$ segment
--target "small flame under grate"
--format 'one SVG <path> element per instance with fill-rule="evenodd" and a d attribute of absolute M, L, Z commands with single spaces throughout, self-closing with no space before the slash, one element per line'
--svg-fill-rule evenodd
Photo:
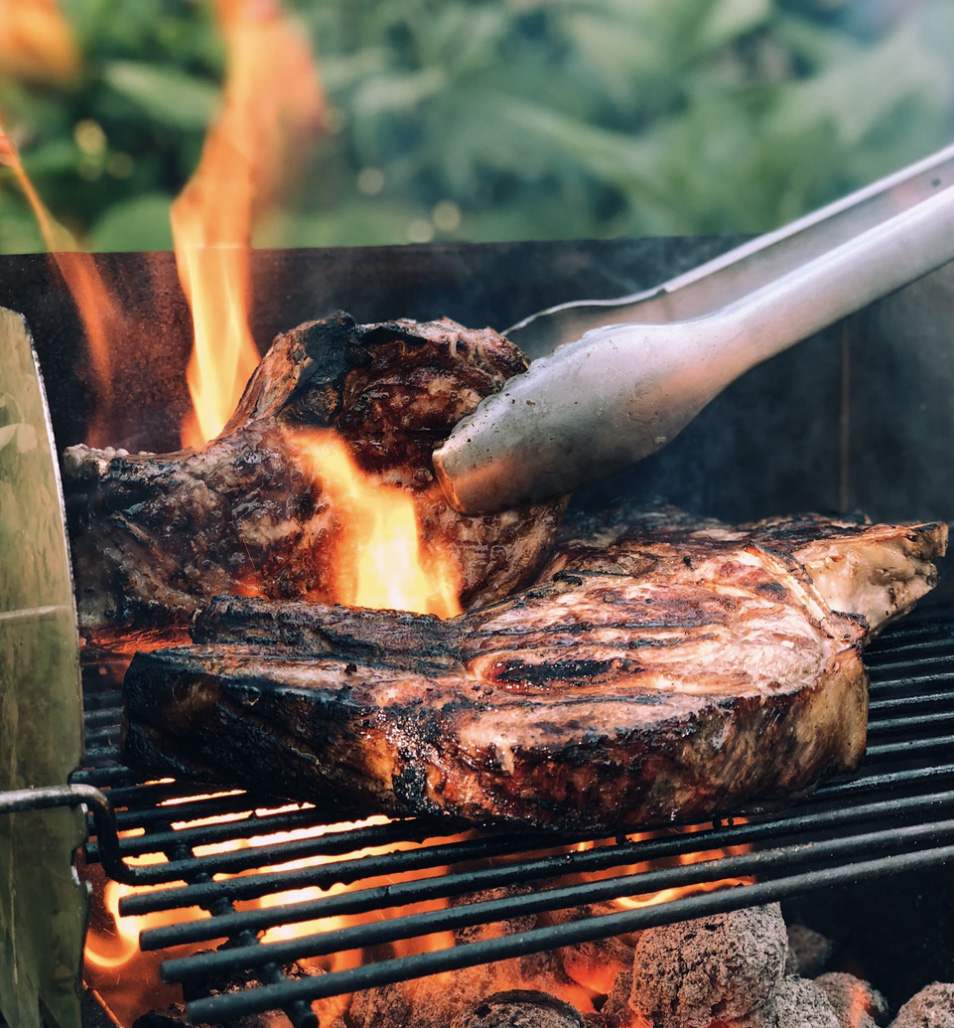
<path fill-rule="evenodd" d="M 163 960 L 160 970 L 166 983 L 183 983 L 194 996 L 212 982 L 239 974 L 251 979 L 247 987 L 191 1000 L 186 1013 L 195 1023 L 224 1021 L 255 1012 L 283 1010 L 295 1028 L 316 1024 L 311 1002 L 398 981 L 551 949 L 801 894 L 815 889 L 937 865 L 954 856 L 954 608 L 933 605 L 917 612 L 873 642 L 865 655 L 872 677 L 867 758 L 855 774 L 830 782 L 806 801 L 779 813 L 745 811 L 710 826 L 686 826 L 605 840 L 523 834 L 450 834 L 446 825 L 410 820 L 329 826 L 308 806 L 286 805 L 233 790 L 209 794 L 209 786 L 145 782 L 118 762 L 119 693 L 100 692 L 87 696 L 87 760 L 73 780 L 106 789 L 117 812 L 121 857 L 159 860 L 136 868 L 136 879 L 153 887 L 122 898 L 123 916 L 175 910 L 185 919 L 141 933 L 142 950 L 208 945 L 205 951 Z M 613 911 L 452 946 L 448 932 L 548 911 L 562 911 L 611 901 Z M 363 963 L 303 977 L 290 977 L 288 964 L 362 950 Z M 397 957 L 387 955 L 396 941 L 434 939 L 424 950 Z M 88 863 L 100 859 L 96 838 L 86 846 Z"/>

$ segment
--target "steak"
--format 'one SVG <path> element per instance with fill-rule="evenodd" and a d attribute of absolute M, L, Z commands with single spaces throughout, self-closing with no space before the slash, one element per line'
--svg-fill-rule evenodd
<path fill-rule="evenodd" d="M 713 519 L 700 518 L 670 506 L 660 506 L 648 511 L 621 504 L 593 515 L 575 515 L 560 528 L 558 552 L 547 565 L 543 578 L 551 577 L 580 557 L 596 559 L 600 550 L 610 545 L 636 551 L 649 540 L 679 546 L 685 542 L 726 542 L 738 545 L 748 544 L 791 555 L 803 566 L 827 604 L 837 612 L 863 615 L 871 635 L 877 633 L 884 625 L 910 611 L 917 601 L 938 585 L 934 561 L 946 552 L 948 528 L 945 523 L 874 525 L 861 514 L 835 518 L 817 514 L 778 517 L 732 527 Z"/>
<path fill-rule="evenodd" d="M 330 806 L 345 814 L 439 815 L 475 825 L 599 831 L 706 819 L 753 802 L 808 793 L 825 775 L 855 768 L 866 748 L 867 684 L 860 650 L 870 630 L 863 611 L 834 612 L 821 592 L 868 599 L 872 568 L 884 546 L 908 565 L 894 574 L 906 589 L 878 593 L 874 614 L 889 616 L 934 582 L 930 557 L 944 552 L 945 525 L 866 526 L 814 517 L 732 528 L 671 513 L 646 515 L 627 528 L 611 520 L 572 526 L 535 587 L 444 623 L 431 616 L 233 597 L 215 600 L 195 621 L 193 645 L 135 656 L 125 681 L 124 759 L 156 775 L 191 775 Z M 818 585 L 795 555 L 803 551 L 820 572 Z"/>
<path fill-rule="evenodd" d="M 468 517 L 451 510 L 435 482 L 430 455 L 458 420 L 527 364 L 519 349 L 491 330 L 468 330 L 447 319 L 423 324 L 405 320 L 360 326 L 344 314 L 306 324 L 277 338 L 252 377 L 234 415 L 219 437 L 202 448 L 162 455 L 73 447 L 64 454 L 63 471 L 81 631 L 89 641 L 142 646 L 144 633 L 156 632 L 168 640 L 170 629 L 184 629 L 192 615 L 215 595 L 231 594 L 331 602 L 334 571 L 330 541 L 340 527 L 340 516 L 302 446 L 303 432 L 329 428 L 345 440 L 356 462 L 379 482 L 403 487 L 413 495 L 425 550 L 439 546 L 452 554 L 461 578 L 461 603 L 469 606 L 495 600 L 530 580 L 550 551 L 564 501 L 540 504 L 491 516 Z"/>

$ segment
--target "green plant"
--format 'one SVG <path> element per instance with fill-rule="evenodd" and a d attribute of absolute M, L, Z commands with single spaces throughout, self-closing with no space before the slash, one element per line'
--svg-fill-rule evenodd
<path fill-rule="evenodd" d="M 449 238 L 472 240 L 762 231 L 787 220 L 942 145 L 950 134 L 954 70 L 948 58 L 954 39 L 954 13 L 948 0 L 913 2 L 896 22 L 858 24 L 848 17 L 849 5 L 809 0 L 301 0 L 291 5 L 312 35 L 332 113 L 292 215 L 274 217 L 257 235 L 261 245 L 357 245 Z M 0 109 L 18 130 L 27 168 L 54 212 L 98 250 L 169 247 L 166 207 L 195 166 L 206 121 L 217 104 L 224 57 L 207 5 L 186 0 L 64 0 L 85 56 L 83 76 L 68 88 L 30 87 L 0 78 Z M 40 244 L 20 198 L 0 174 L 0 250 L 37 249 Z"/>

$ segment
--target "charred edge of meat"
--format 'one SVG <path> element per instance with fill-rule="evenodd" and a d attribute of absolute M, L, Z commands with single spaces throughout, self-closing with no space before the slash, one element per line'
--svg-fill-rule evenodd
<path fill-rule="evenodd" d="M 190 773 L 221 780 L 220 765 L 240 784 L 312 801 L 334 793 L 350 814 L 443 815 L 486 827 L 508 823 L 530 828 L 600 830 L 622 824 L 651 825 L 704 819 L 765 796 L 800 795 L 814 787 L 821 767 L 830 772 L 851 770 L 863 755 L 866 714 L 866 682 L 857 646 L 841 652 L 821 684 L 774 696 L 707 696 L 692 704 L 669 704 L 652 693 L 605 699 L 614 719 L 648 701 L 655 712 L 648 727 L 640 716 L 614 730 L 599 727 L 601 701 L 574 702 L 521 697 L 489 710 L 480 694 L 442 702 L 422 685 L 402 691 L 402 700 L 379 705 L 362 698 L 361 684 L 376 677 L 377 668 L 354 664 L 341 668 L 339 689 L 289 687 L 272 668 L 295 663 L 306 675 L 322 658 L 253 657 L 253 673 L 241 678 L 229 670 L 234 660 L 221 651 L 170 650 L 135 659 L 126 680 L 127 723 L 123 751 L 128 762 L 173 774 Z M 530 722 L 548 742 L 498 747 L 494 725 L 499 718 Z M 486 742 L 475 746 L 469 737 L 487 717 Z M 224 659 L 220 672 L 208 669 Z"/>
<path fill-rule="evenodd" d="M 457 620 L 444 621 L 434 616 L 387 610 L 362 610 L 359 614 L 352 608 L 300 602 L 277 603 L 253 598 L 216 597 L 193 621 L 191 635 L 196 645 L 235 644 L 287 648 L 302 655 L 332 655 L 345 659 L 410 668 L 450 668 L 459 665 L 461 625 Z"/>
<path fill-rule="evenodd" d="M 432 450 L 459 419 L 527 363 L 517 347 L 490 330 L 468 330 L 446 319 L 428 323 L 405 321 L 359 327 L 348 314 L 340 313 L 279 336 L 252 376 L 236 412 L 221 436 L 200 448 L 161 456 L 72 446 L 64 455 L 63 470 L 81 630 L 89 642 L 114 642 L 124 633 L 179 627 L 215 595 L 264 595 L 272 599 L 331 600 L 335 572 L 330 555 L 337 522 L 317 472 L 303 461 L 293 439 L 296 427 L 331 427 L 345 439 L 358 465 L 388 484 L 404 486 L 415 498 L 425 546 L 453 552 L 461 574 L 461 601 L 465 606 L 489 602 L 528 582 L 545 558 L 565 506 L 565 499 L 486 517 L 466 517 L 450 510 L 434 481 Z"/>
<path fill-rule="evenodd" d="M 265 766 L 273 789 L 303 800 L 330 790 L 350 800 L 354 813 L 444 815 L 473 824 L 595 831 L 703 820 L 754 802 L 803 795 L 829 774 L 853 769 L 864 755 L 868 686 L 860 654 L 868 630 L 862 615 L 833 614 L 794 555 L 754 544 L 751 535 L 725 526 L 700 532 L 683 523 L 681 532 L 616 542 L 599 548 L 571 546 L 555 556 L 539 586 L 443 624 L 419 615 L 234 598 L 217 600 L 194 625 L 198 646 L 135 657 L 126 679 L 127 757 L 151 770 L 167 770 L 161 751 L 187 752 L 211 767 L 219 765 L 240 781 Z M 861 538 L 876 556 L 885 540 L 911 533 L 904 526 L 871 526 Z M 835 562 L 849 592 L 869 575 L 863 551 L 858 560 Z M 919 562 L 907 554 L 914 575 Z"/>

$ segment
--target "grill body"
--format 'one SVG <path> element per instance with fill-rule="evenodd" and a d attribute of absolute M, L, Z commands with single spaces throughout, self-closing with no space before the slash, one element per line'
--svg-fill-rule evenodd
<path fill-rule="evenodd" d="M 311 1001 L 388 983 L 544 950 L 860 882 L 880 882 L 887 892 L 891 877 L 947 865 L 954 854 L 954 607 L 932 604 L 884 633 L 867 651 L 872 681 L 868 755 L 856 773 L 825 784 L 810 799 L 780 811 L 744 810 L 711 826 L 676 827 L 646 835 L 622 830 L 616 839 L 490 834 L 450 835 L 444 825 L 413 820 L 357 826 L 324 824 L 315 810 L 241 792 L 172 783 L 147 784 L 118 762 L 119 693 L 112 689 L 87 691 L 88 766 L 74 774 L 74 782 L 102 787 L 113 801 L 120 831 L 140 830 L 118 844 L 121 858 L 160 854 L 165 861 L 137 869 L 136 882 L 155 887 L 120 901 L 123 915 L 200 908 L 213 915 L 144 931 L 140 943 L 145 950 L 169 950 L 160 966 L 164 980 L 193 990 L 187 1013 L 198 1024 L 281 1008 L 295 1027 L 314 1024 Z M 558 923 L 404 957 L 380 956 L 394 942 L 572 908 L 591 908 Z M 305 978 L 288 970 L 296 962 L 360 948 L 379 955 L 361 966 Z M 297 938 L 261 943 L 259 932 L 348 916 L 362 921 L 344 928 L 316 922 Z M 237 976 L 250 986 L 219 995 L 202 996 L 203 984 Z M 662 890 L 728 881 L 735 884 L 667 899 Z M 248 901 L 289 894 L 295 900 L 248 909 Z M 654 903 L 614 910 L 611 901 L 637 896 Z M 102 853 L 95 836 L 86 847 L 86 860 L 94 863 Z M 421 913 L 417 905 L 448 899 L 449 906 Z M 183 945 L 200 945 L 204 951 L 181 957 Z M 199 848 L 217 844 L 225 852 L 197 854 Z M 327 895 L 301 898 L 307 889 L 322 889 Z M 251 838 L 252 844 L 229 850 L 228 845 Z M 488 890 L 514 889 L 489 899 Z M 343 884 L 349 891 L 327 894 Z"/>
<path fill-rule="evenodd" d="M 954 262 L 748 373 L 713 401 L 685 431 L 657 455 L 580 493 L 575 502 L 600 504 L 624 493 L 649 502 L 661 498 L 692 511 L 729 520 L 750 520 L 784 511 L 861 509 L 877 520 L 949 518 L 954 488 L 954 467 L 947 452 L 954 433 L 954 352 L 949 343 L 950 314 L 954 307 Z M 453 244 L 345 250 L 258 251 L 252 259 L 253 335 L 263 353 L 276 333 L 341 308 L 365 323 L 404 316 L 425 320 L 445 315 L 470 326 L 505 326 L 540 308 L 580 296 L 609 297 L 650 287 L 736 244 L 734 237 L 505 244 Z M 117 335 L 125 343 L 113 357 L 113 392 L 119 399 L 110 443 L 133 450 L 167 451 L 178 447 L 178 425 L 187 406 L 184 371 L 191 342 L 188 316 L 171 253 L 97 255 L 95 264 L 121 300 Z M 95 411 L 90 365 L 76 309 L 45 256 L 0 257 L 0 304 L 24 314 L 32 330 L 47 386 L 54 432 L 60 448 L 84 441 Z"/>
<path fill-rule="evenodd" d="M 144 783 L 117 761 L 120 694 L 109 673 L 86 676 L 87 763 L 73 781 L 105 789 L 117 811 L 119 830 L 142 829 L 142 836 L 123 838 L 114 859 L 161 853 L 165 862 L 117 873 L 160 888 L 124 900 L 125 913 L 199 905 L 214 916 L 148 932 L 141 941 L 147 950 L 232 941 L 229 953 L 166 959 L 163 974 L 196 996 L 189 1013 L 198 1022 L 281 1008 L 294 1026 L 309 1025 L 311 999 L 736 907 L 941 865 L 954 854 L 954 749 L 948 744 L 954 715 L 954 618 L 944 601 L 950 576 L 942 566 L 942 601 L 886 633 L 869 651 L 873 683 L 870 753 L 857 776 L 825 786 L 810 802 L 781 813 L 743 811 L 747 824 L 723 822 L 693 836 L 666 832 L 647 840 L 558 840 L 529 837 L 447 837 L 441 827 L 412 821 L 361 827 L 321 826 L 308 809 L 282 809 L 271 796 L 209 795 L 208 787 Z M 703 514 L 739 521 L 801 510 L 862 509 L 876 519 L 948 519 L 954 497 L 954 464 L 947 455 L 954 432 L 954 354 L 946 336 L 954 301 L 953 264 L 748 373 L 719 397 L 670 446 L 633 469 L 582 491 L 573 503 L 594 509 L 621 497 L 649 504 L 661 500 Z M 344 308 L 361 321 L 448 316 L 473 326 L 510 324 L 536 309 L 582 295 L 607 297 L 649 287 L 737 243 L 733 238 L 427 246 L 354 250 L 258 252 L 253 259 L 254 335 L 263 352 L 276 332 Z M 190 334 L 171 254 L 122 254 L 95 258 L 121 298 L 123 351 L 114 361 L 113 391 L 120 399 L 113 443 L 132 449 L 170 450 L 177 447 Z M 96 408 L 79 319 L 56 273 L 43 257 L 0 257 L 0 304 L 27 315 L 46 379 L 57 447 L 83 441 Z M 755 883 L 552 926 L 313 978 L 289 978 L 289 961 L 357 947 L 384 949 L 395 939 L 505 920 L 534 909 L 563 909 L 729 877 L 755 878 Z M 257 938 L 262 929 L 350 913 L 365 916 L 446 898 L 447 908 L 264 945 Z M 317 885 L 325 890 L 342 882 L 356 889 L 318 901 L 247 910 L 249 901 Z M 202 983 L 244 968 L 261 984 L 216 997 L 204 996 Z M 198 846 L 291 832 L 279 841 L 197 857 Z M 698 849 L 742 847 L 717 863 L 679 864 Z M 474 895 L 504 885 L 532 886 L 532 893 L 487 900 Z M 86 858 L 93 863 L 102 856 L 93 826 Z M 634 877 L 633 866 L 650 858 L 663 863 Z M 575 884 L 565 877 L 571 870 L 601 877 Z M 270 870 L 293 860 L 307 866 Z"/>

